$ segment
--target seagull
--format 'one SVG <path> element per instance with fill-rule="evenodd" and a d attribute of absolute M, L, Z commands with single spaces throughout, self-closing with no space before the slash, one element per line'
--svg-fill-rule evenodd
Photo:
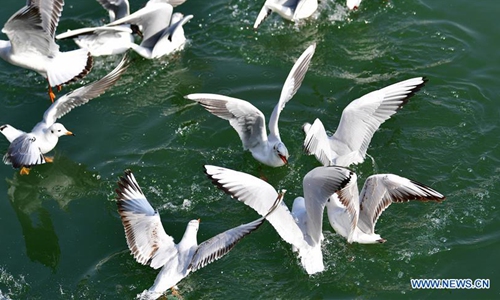
<path fill-rule="evenodd" d="M 426 79 L 422 77 L 417 77 L 402 81 L 397 83 L 367 94 L 353 101 L 343 110 L 340 122 L 335 133 L 329 138 L 321 121 L 317 118 L 313 124 L 306 123 L 302 126 L 306 135 L 303 145 L 305 152 L 309 154 L 314 154 L 318 161 L 325 165 L 337 165 L 346 167 L 352 164 L 362 163 L 366 156 L 366 152 L 373 135 L 380 125 L 388 119 L 400 109 L 425 83 Z"/>
<path fill-rule="evenodd" d="M 307 173 L 303 180 L 303 187 L 304 197 L 298 197 L 294 200 L 291 213 L 283 202 L 267 219 L 276 230 L 282 239 L 292 245 L 292 250 L 297 251 L 303 267 L 309 275 L 324 271 L 323 259 L 321 250 L 323 214 L 324 208 L 330 196 L 345 186 L 349 181 L 352 172 L 345 168 L 334 166 L 318 167 Z M 210 165 L 205 165 L 205 172 L 215 185 L 234 198 L 249 206 L 262 216 L 266 215 L 269 209 L 278 195 L 277 191 L 268 183 L 256 177 L 245 173 Z"/>
<path fill-rule="evenodd" d="M 271 12 L 275 12 L 287 20 L 291 20 L 295 22 L 301 19 L 308 18 L 317 10 L 318 6 L 318 0 L 266 0 L 261 10 L 258 15 L 256 20 L 253 26 L 254 30 L 258 28 L 265 18 L 269 16 Z"/>
<path fill-rule="evenodd" d="M 347 7 L 351 10 L 355 10 L 358 9 L 360 4 L 362 0 L 347 0 L 347 4 L 346 2 Z"/>
<path fill-rule="evenodd" d="M 185 1 L 181 1 L 149 0 L 145 7 L 128 16 L 122 18 L 106 25 L 109 28 L 113 28 L 118 25 L 127 24 L 131 24 L 135 25 L 141 30 L 143 37 L 142 41 L 140 45 L 133 43 L 128 44 L 127 47 L 132 49 L 144 58 L 153 59 L 168 55 L 176 51 L 182 50 L 186 41 L 184 34 L 183 25 L 192 19 L 193 15 L 184 16 L 182 13 L 173 13 L 173 5 L 177 5 Z"/>
<path fill-rule="evenodd" d="M 326 205 L 329 222 L 336 232 L 346 238 L 349 243 L 355 242 L 364 244 L 379 243 L 384 243 L 386 240 L 374 232 L 376 223 L 383 211 L 388 208 L 390 204 L 395 203 L 407 202 L 411 200 L 442 202 L 446 197 L 426 185 L 394 174 L 378 174 L 368 177 L 360 194 L 358 193 L 357 180 L 356 174 L 352 172 L 349 180 L 345 187 L 338 191 L 328 199 Z"/>
<path fill-rule="evenodd" d="M 74 30 L 70 30 L 64 33 L 57 35 L 55 39 L 62 39 L 73 38 L 75 42 L 79 47 L 88 51 L 94 56 L 98 56 L 122 54 L 130 48 L 130 44 L 134 42 L 134 38 L 133 33 L 138 33 L 139 31 L 137 27 L 126 25 L 118 25 L 120 26 L 106 27 L 108 26 L 90 27 L 82 28 Z M 129 15 L 130 11 L 128 0 L 96 0 L 107 10 L 108 10 L 110 22 L 120 19 Z"/>
<path fill-rule="evenodd" d="M 0 126 L 0 131 L 7 139 L 10 143 L 7 152 L 3 158 L 4 164 L 11 164 L 15 168 L 20 168 L 20 175 L 28 175 L 32 166 L 52 162 L 54 158 L 43 156 L 52 150 L 57 144 L 59 137 L 66 135 L 75 135 L 61 124 L 55 122 L 74 108 L 82 105 L 99 96 L 116 83 L 127 67 L 127 60 L 125 56 L 115 69 L 101 79 L 66 94 L 57 100 L 45 111 L 42 121 L 35 125 L 31 132 L 27 133 L 17 129 L 7 124 Z"/>
<path fill-rule="evenodd" d="M 282 196 L 277 196 L 274 203 L 263 217 L 251 222 L 225 231 L 198 245 L 197 236 L 200 220 L 191 220 L 188 224 L 185 232 L 179 243 L 175 245 L 173 237 L 169 236 L 162 225 L 159 213 L 155 211 L 146 198 L 131 171 L 127 170 L 118 183 L 119 187 L 116 191 L 118 210 L 125 230 L 125 234 L 128 246 L 136 261 L 141 264 L 157 269 L 162 268 L 155 280 L 154 285 L 140 295 L 141 299 L 157 299 L 167 290 L 174 287 L 180 281 L 191 273 L 224 256 L 244 237 L 257 229 L 281 202 Z"/>
<path fill-rule="evenodd" d="M 287 103 L 294 95 L 300 86 L 308 69 L 310 62 L 315 50 L 315 43 L 306 49 L 293 66 L 283 86 L 279 100 L 272 113 L 269 123 L 269 129 L 270 133 L 267 137 L 264 114 L 247 101 L 221 95 L 213 94 L 191 94 L 184 97 L 199 103 L 209 112 L 221 118 L 229 121 L 231 126 L 237 131 L 243 144 L 243 148 L 250 150 L 254 158 L 260 162 L 269 166 L 276 167 L 282 166 L 288 162 L 289 154 L 287 148 L 281 140 L 278 127 L 278 121 L 280 113 Z"/>
<path fill-rule="evenodd" d="M 49 97 L 53 103 L 55 96 L 52 90 L 53 85 L 60 89 L 61 85 L 77 80 L 85 76 L 90 72 L 93 62 L 89 52 L 85 50 L 80 49 L 67 52 L 60 52 L 59 47 L 54 40 L 55 31 L 63 8 L 64 0 L 27 0 L 25 6 L 13 15 L 5 24 L 2 30 L 8 37 L 8 41 L 0 40 L 0 56 L 6 61 L 17 66 L 36 71 L 47 79 L 49 88 Z"/>

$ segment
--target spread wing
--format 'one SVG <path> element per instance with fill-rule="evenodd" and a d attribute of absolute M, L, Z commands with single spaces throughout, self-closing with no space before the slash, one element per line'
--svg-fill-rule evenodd
<path fill-rule="evenodd" d="M 209 112 L 221 118 L 229 121 L 231 126 L 236 130 L 242 142 L 245 149 L 250 149 L 268 141 L 267 140 L 265 122 L 265 118 L 261 111 L 247 101 L 216 94 L 198 94 L 192 94 L 185 96 L 185 98 L 199 103 Z"/>
<path fill-rule="evenodd" d="M 99 80 L 70 92 L 61 97 L 52 104 L 45 112 L 43 118 L 44 122 L 47 126 L 51 126 L 57 120 L 69 112 L 74 108 L 82 105 L 99 96 L 116 83 L 120 77 L 126 70 L 128 66 L 128 57 L 125 55 L 115 69 Z"/>
<path fill-rule="evenodd" d="M 330 146 L 330 141 L 322 122 L 317 118 L 307 130 L 303 145 L 305 152 L 310 155 L 312 154 L 315 155 L 316 159 L 321 162 L 323 166 L 327 166 L 331 165 L 334 158 L 334 154 Z"/>
<path fill-rule="evenodd" d="M 141 189 L 130 170 L 127 170 L 118 183 L 119 188 L 116 189 L 118 210 L 124 227 L 127 243 L 130 250 L 137 262 L 145 265 L 149 265 L 155 269 L 162 267 L 170 258 L 177 255 L 177 249 L 171 236 L 167 235 L 162 225 L 158 212 L 153 209 L 145 197 Z"/>
<path fill-rule="evenodd" d="M 357 175 L 352 171 L 349 182 L 340 190 L 334 195 L 330 199 L 330 201 L 335 201 L 335 206 L 339 207 L 345 210 L 346 214 L 337 214 L 336 217 L 338 218 L 342 218 L 342 220 L 335 220 L 340 224 L 348 229 L 348 234 L 347 239 L 350 244 L 353 240 L 353 235 L 358 223 L 360 211 L 359 196 L 359 192 L 357 184 Z"/>
<path fill-rule="evenodd" d="M 205 172 L 216 186 L 239 201 L 244 203 L 253 209 L 262 216 L 266 215 L 279 195 L 271 185 L 264 181 L 249 174 L 211 165 L 205 165 Z M 283 240 L 298 248 L 303 248 L 307 247 L 303 233 L 295 221 L 287 206 L 282 202 L 272 214 L 266 217 L 267 219 L 279 234 Z"/>
<path fill-rule="evenodd" d="M 350 181 L 353 174 L 351 171 L 345 168 L 334 166 L 329 167 L 318 167 L 307 173 L 303 180 L 303 187 L 307 219 L 306 223 L 307 227 L 307 234 L 311 237 L 314 244 L 315 245 L 319 243 L 322 235 L 322 229 L 324 209 L 328 200 L 334 193 L 343 188 Z"/>
<path fill-rule="evenodd" d="M 255 230 L 264 222 L 265 218 L 275 210 L 282 200 L 282 196 L 278 198 L 266 216 L 249 223 L 241 225 L 226 231 L 200 244 L 197 249 L 188 268 L 193 272 L 222 257 L 230 251 L 241 239 Z"/>
<path fill-rule="evenodd" d="M 269 120 L 269 127 L 270 133 L 277 137 L 281 141 L 279 132 L 278 123 L 280 113 L 283 109 L 288 101 L 292 98 L 300 87 L 310 64 L 310 62 L 315 51 L 316 44 L 311 44 L 302 54 L 295 63 L 290 72 L 283 86 L 279 100 L 273 111 Z"/>
<path fill-rule="evenodd" d="M 428 201 L 435 201 L 440 202 L 446 199 L 444 195 L 425 185 L 397 175 L 391 174 L 377 174 L 369 177 L 366 181 L 360 195 L 360 211 L 358 227 L 367 234 L 374 233 L 376 223 L 382 212 L 394 202 L 407 202 L 411 200 Z"/>
<path fill-rule="evenodd" d="M 3 158 L 4 163 L 8 164 L 12 164 L 13 168 L 19 168 L 24 166 L 27 167 L 46 163 L 44 157 L 36 143 L 36 137 L 32 134 L 23 134 L 14 140 L 10 145 L 6 153 Z"/>
<path fill-rule="evenodd" d="M 417 77 L 400 82 L 370 93 L 351 102 L 343 111 L 339 125 L 335 133 L 330 139 L 332 149 L 336 152 L 339 157 L 334 163 L 338 165 L 347 166 L 363 162 L 366 155 L 366 152 L 373 135 L 380 125 L 388 119 L 394 114 L 425 84 L 426 80 L 422 77 Z"/>

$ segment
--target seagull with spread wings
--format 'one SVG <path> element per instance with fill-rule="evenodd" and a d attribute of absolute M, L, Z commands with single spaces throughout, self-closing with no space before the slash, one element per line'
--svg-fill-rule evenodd
<path fill-rule="evenodd" d="M 344 188 L 337 192 L 329 198 L 326 204 L 329 222 L 336 232 L 346 238 L 349 243 L 355 242 L 364 244 L 377 243 L 382 243 L 386 241 L 380 235 L 375 233 L 375 225 L 381 214 L 393 203 L 407 202 L 412 200 L 441 202 L 445 200 L 445 196 L 431 188 L 423 184 L 394 174 L 378 174 L 368 177 L 360 193 L 358 193 L 357 180 L 356 174 L 352 173 L 349 181 Z"/>
<path fill-rule="evenodd" d="M 283 86 L 279 100 L 272 113 L 269 122 L 269 128 L 270 134 L 267 135 L 265 120 L 263 113 L 250 103 L 244 100 L 216 94 L 191 94 L 184 97 L 199 103 L 209 112 L 221 118 L 229 121 L 231 126 L 236 130 L 243 144 L 244 149 L 248 149 L 254 158 L 260 162 L 269 166 L 278 167 L 285 165 L 288 161 L 289 155 L 288 150 L 285 145 L 281 140 L 278 125 L 278 120 L 281 112 L 287 103 L 295 94 L 301 85 L 306 73 L 315 50 L 315 43 L 306 49 L 293 66 Z"/>
<path fill-rule="evenodd" d="M 136 261 L 144 265 L 148 265 L 155 269 L 161 269 L 152 286 L 138 296 L 142 299 L 156 299 L 191 273 L 219 259 L 228 253 L 243 238 L 258 228 L 273 212 L 280 204 L 283 196 L 277 196 L 263 217 L 252 222 L 241 225 L 223 232 L 209 239 L 198 245 L 197 236 L 200 220 L 191 220 L 188 224 L 185 232 L 179 243 L 175 245 L 173 237 L 167 234 L 161 222 L 160 215 L 149 203 L 131 171 L 127 170 L 118 183 L 119 187 L 116 191 L 118 210 L 124 227 L 127 244 Z"/>
<path fill-rule="evenodd" d="M 313 274 L 324 271 L 324 267 L 321 246 L 323 238 L 322 232 L 323 214 L 324 209 L 330 196 L 345 186 L 349 180 L 352 172 L 342 167 L 330 166 L 328 167 L 318 167 L 307 173 L 303 180 L 303 187 L 304 197 L 298 197 L 294 200 L 291 213 L 285 203 L 278 206 L 272 215 L 267 215 L 267 219 L 283 240 L 292 245 L 293 250 L 297 251 L 302 265 L 308 274 Z M 263 217 L 273 204 L 278 192 L 268 183 L 249 174 L 211 165 L 205 165 L 205 172 L 215 185 L 234 198 L 252 208 Z"/>
<path fill-rule="evenodd" d="M 56 99 L 51 87 L 57 86 L 59 90 L 61 85 L 74 81 L 83 77 L 89 73 L 92 67 L 93 62 L 89 52 L 85 50 L 81 49 L 65 52 L 60 52 L 59 47 L 54 40 L 55 33 L 64 4 L 64 0 L 28 0 L 25 6 L 13 15 L 5 24 L 2 30 L 8 37 L 8 41 L 0 40 L 0 57 L 12 64 L 20 67 L 36 71 L 47 79 L 49 88 L 49 96 L 52 102 Z"/>
<path fill-rule="evenodd" d="M 266 0 L 261 10 L 258 15 L 253 27 L 256 30 L 264 20 L 266 18 L 273 12 L 277 13 L 284 18 L 295 22 L 301 19 L 308 18 L 317 10 L 318 6 L 318 0 Z"/>
<path fill-rule="evenodd" d="M 101 79 L 66 94 L 57 100 L 45 111 L 42 121 L 35 125 L 31 132 L 27 133 L 17 129 L 7 124 L 0 126 L 0 131 L 7 139 L 11 143 L 6 153 L 3 158 L 4 163 L 11 164 L 15 168 L 20 168 L 20 175 L 28 175 L 32 166 L 52 162 L 53 159 L 44 155 L 52 150 L 58 142 L 59 137 L 66 135 L 74 135 L 69 131 L 60 123 L 56 123 L 57 120 L 65 115 L 73 109 L 84 104 L 97 97 L 114 85 L 127 68 L 127 60 L 125 56 L 115 69 Z"/>
<path fill-rule="evenodd" d="M 425 83 L 426 79 L 422 77 L 415 77 L 386 87 L 369 93 L 353 101 L 343 110 L 340 121 L 335 133 L 331 136 L 328 136 L 322 122 L 317 118 L 313 124 L 305 123 L 303 127 L 306 136 L 303 144 L 305 152 L 313 155 L 324 165 L 337 165 L 347 167 L 352 164 L 362 163 L 366 156 L 366 151 L 375 132 L 380 126 L 384 122 L 397 112 Z"/>

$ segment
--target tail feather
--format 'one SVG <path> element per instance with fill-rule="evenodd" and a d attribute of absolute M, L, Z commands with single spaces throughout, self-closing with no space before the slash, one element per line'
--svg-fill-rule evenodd
<path fill-rule="evenodd" d="M 93 61 L 92 57 L 88 51 L 83 49 L 80 49 L 67 52 L 61 52 L 53 58 L 52 62 L 47 72 L 48 81 L 51 86 L 56 86 L 76 81 L 86 76 L 91 70 L 93 65 Z"/>

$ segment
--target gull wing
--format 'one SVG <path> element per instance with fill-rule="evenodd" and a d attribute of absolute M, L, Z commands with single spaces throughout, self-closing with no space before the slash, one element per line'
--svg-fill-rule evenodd
<path fill-rule="evenodd" d="M 107 10 L 108 10 L 110 18 L 110 22 L 112 22 L 116 20 L 116 19 L 120 19 L 124 17 L 129 15 L 130 13 L 129 3 L 128 0 L 96 0 Z"/>
<path fill-rule="evenodd" d="M 116 189 L 118 210 L 124 227 L 128 246 L 136 261 L 144 265 L 149 265 L 155 269 L 162 267 L 168 260 L 177 255 L 177 249 L 172 237 L 167 234 L 162 226 L 160 217 L 158 212 L 154 210 L 145 197 L 135 178 L 130 170 L 126 170 L 124 175 L 118 183 L 119 188 Z"/>
<path fill-rule="evenodd" d="M 37 52 L 46 56 L 50 56 L 57 52 L 58 48 L 54 41 L 53 36 L 49 32 L 51 26 L 57 26 L 57 21 L 55 24 L 47 25 L 42 17 L 41 9 L 35 5 L 29 5 L 21 9 L 16 13 L 6 22 L 2 31 L 8 36 L 12 46 L 12 53 Z"/>
<path fill-rule="evenodd" d="M 369 234 L 374 233 L 376 223 L 383 211 L 389 207 L 389 205 L 395 202 L 407 202 L 411 200 L 428 201 L 435 201 L 440 202 L 446 199 L 444 195 L 425 185 L 415 181 L 393 174 L 379 174 L 368 177 L 360 194 L 360 212 L 358 226 L 362 231 Z"/>
<path fill-rule="evenodd" d="M 352 171 L 349 182 L 340 190 L 332 197 L 328 201 L 335 201 L 335 205 L 345 210 L 348 213 L 336 216 L 342 218 L 342 220 L 336 220 L 344 226 L 349 226 L 349 229 L 347 239 L 349 243 L 352 243 L 355 230 L 358 225 L 359 215 L 360 213 L 359 192 L 357 184 L 357 175 Z"/>
<path fill-rule="evenodd" d="M 141 46 L 152 49 L 158 40 L 163 34 L 165 30 L 169 27 L 173 9 L 171 4 L 165 3 L 152 3 L 150 0 L 145 7 L 127 16 L 106 25 L 107 26 L 112 26 L 124 24 L 131 24 L 138 25 L 143 35 Z"/>
<path fill-rule="evenodd" d="M 267 2 L 266 0 L 265 2 L 259 13 L 253 26 L 254 29 L 257 29 L 260 25 L 272 12 L 272 10 L 268 8 L 266 4 Z"/>
<path fill-rule="evenodd" d="M 26 7 L 35 7 L 39 10 L 39 14 L 42 22 L 42 28 L 50 37 L 53 40 L 55 33 L 63 8 L 64 4 L 64 0 L 28 0 L 26 3 Z"/>
<path fill-rule="evenodd" d="M 262 216 L 266 216 L 273 204 L 279 195 L 271 185 L 264 181 L 249 174 L 211 165 L 205 165 L 205 172 L 215 185 L 229 195 L 252 208 Z M 285 203 L 281 202 L 273 213 L 266 217 L 267 219 L 275 229 L 283 240 L 300 249 L 307 247 L 303 233 L 295 221 Z"/>
<path fill-rule="evenodd" d="M 3 158 L 4 163 L 8 164 L 12 164 L 14 168 L 28 167 L 45 163 L 45 159 L 38 146 L 36 146 L 36 137 L 32 134 L 23 134 L 14 140 L 10 145 L 6 153 Z"/>
<path fill-rule="evenodd" d="M 351 102 L 343 111 L 339 125 L 335 133 L 330 139 L 332 149 L 341 157 L 334 163 L 338 165 L 346 166 L 363 162 L 366 155 L 366 152 L 373 135 L 380 125 L 388 119 L 394 114 L 425 84 L 426 80 L 422 77 L 418 77 L 402 81 L 397 83 L 367 94 Z"/>
<path fill-rule="evenodd" d="M 47 126 L 51 126 L 57 120 L 69 112 L 74 108 L 82 105 L 99 96 L 116 83 L 120 77 L 126 70 L 128 66 L 128 57 L 125 55 L 117 66 L 108 74 L 99 80 L 70 92 L 61 97 L 52 104 L 45 112 L 43 117 L 43 121 Z"/>
<path fill-rule="evenodd" d="M 334 158 L 334 154 L 330 146 L 330 141 L 322 122 L 318 119 L 316 119 L 306 132 L 306 136 L 303 144 L 304 150 L 307 154 L 311 155 L 311 154 L 315 155 L 316 159 L 321 162 L 323 166 L 327 166 L 331 165 Z"/>
<path fill-rule="evenodd" d="M 300 87 L 307 71 L 309 67 L 312 56 L 314 55 L 316 44 L 311 44 L 302 54 L 295 63 L 290 72 L 283 86 L 278 103 L 275 107 L 273 111 L 269 120 L 269 127 L 270 133 L 276 137 L 281 141 L 279 132 L 278 123 L 280 113 L 283 109 L 288 101 L 292 98 Z"/>
<path fill-rule="evenodd" d="M 318 6 L 318 0 L 299 0 L 295 9 L 294 15 L 293 16 L 293 20 L 296 20 L 306 18 L 310 16 L 317 10 Z"/>
<path fill-rule="evenodd" d="M 74 38 L 81 35 L 88 35 L 96 33 L 105 32 L 124 32 L 132 34 L 132 30 L 128 27 L 117 26 L 115 27 L 99 26 L 101 27 L 89 27 L 72 30 L 56 35 L 56 39 L 61 39 Z"/>
<path fill-rule="evenodd" d="M 209 112 L 221 118 L 229 121 L 231 126 L 236 130 L 242 142 L 245 149 L 251 149 L 267 141 L 265 122 L 265 118 L 261 111 L 248 102 L 243 100 L 216 94 L 200 94 L 192 94 L 185 96 L 185 98 L 199 103 Z"/>
<path fill-rule="evenodd" d="M 255 230 L 264 222 L 265 218 L 275 210 L 282 200 L 282 197 L 278 197 L 268 213 L 263 217 L 249 223 L 241 225 L 226 231 L 200 244 L 197 249 L 188 268 L 193 272 L 222 257 L 230 251 L 241 239 Z"/>
<path fill-rule="evenodd" d="M 334 166 L 328 167 L 318 167 L 307 173 L 303 180 L 303 187 L 307 219 L 306 223 L 307 233 L 311 238 L 314 246 L 320 242 L 322 234 L 322 229 L 324 209 L 329 198 L 337 191 L 345 187 L 346 184 L 350 182 L 351 177 L 354 173 L 345 168 Z"/>

